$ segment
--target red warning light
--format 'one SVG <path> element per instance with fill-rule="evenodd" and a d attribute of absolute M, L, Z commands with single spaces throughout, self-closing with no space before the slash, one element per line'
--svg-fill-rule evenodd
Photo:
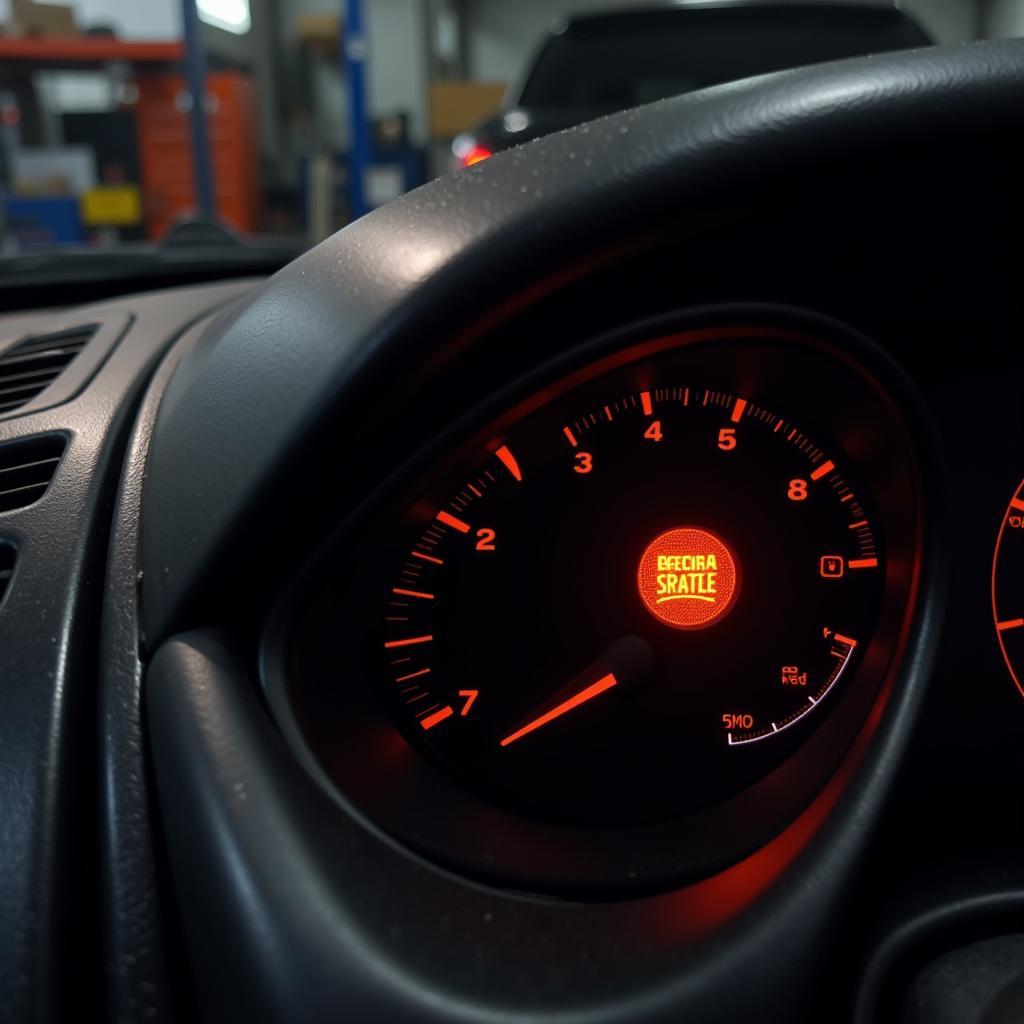
<path fill-rule="evenodd" d="M 822 578 L 829 578 L 838 579 L 844 577 L 844 569 L 845 563 L 843 557 L 838 555 L 826 555 L 820 557 L 820 566 L 819 570 Z"/>
<path fill-rule="evenodd" d="M 660 621 L 677 629 L 692 630 L 704 628 L 719 620 L 732 607 L 739 590 L 739 573 L 738 564 L 729 548 L 719 537 L 707 530 L 693 527 L 683 527 L 666 531 L 655 538 L 646 548 L 640 561 L 637 577 L 639 593 L 645 607 Z"/>

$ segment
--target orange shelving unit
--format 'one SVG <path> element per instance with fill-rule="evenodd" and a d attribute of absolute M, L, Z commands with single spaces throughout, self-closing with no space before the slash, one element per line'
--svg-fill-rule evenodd
<path fill-rule="evenodd" d="M 0 63 L 8 73 L 30 74 L 37 69 L 100 67 L 113 61 L 132 65 L 139 95 L 135 110 L 147 234 L 158 239 L 179 216 L 194 211 L 197 206 L 188 111 L 189 96 L 184 77 L 177 70 L 185 58 L 183 42 L 135 42 L 103 37 L 0 38 Z M 213 71 L 207 75 L 208 124 L 214 178 L 217 216 L 241 231 L 252 232 L 259 228 L 262 213 L 256 97 L 253 79 L 239 71 Z"/>
<path fill-rule="evenodd" d="M 152 238 L 162 235 L 178 215 L 194 209 L 197 205 L 192 162 L 188 107 L 189 97 L 183 76 L 176 74 L 147 74 L 138 76 L 137 126 L 148 232 Z M 207 75 L 208 120 L 217 216 L 241 231 L 251 232 L 259 228 L 261 205 L 257 111 L 254 84 L 249 76 L 237 71 L 214 71 Z"/>
<path fill-rule="evenodd" d="M 11 38 L 0 37 L 0 62 L 7 64 L 11 62 L 29 63 L 37 67 L 68 67 L 98 65 L 115 61 L 137 64 L 169 64 L 183 60 L 184 50 L 182 42 L 132 42 L 103 37 L 83 36 Z"/>

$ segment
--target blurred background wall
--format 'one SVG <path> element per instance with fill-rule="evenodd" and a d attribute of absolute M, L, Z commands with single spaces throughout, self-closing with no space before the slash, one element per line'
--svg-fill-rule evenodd
<path fill-rule="evenodd" d="M 224 127 L 251 140 L 216 155 L 223 176 L 256 193 L 240 204 L 235 226 L 248 231 L 290 231 L 312 238 L 345 223 L 347 161 L 353 135 L 351 96 L 345 67 L 345 0 L 197 0 L 210 71 L 225 76 L 217 114 Z M 552 20 L 563 13 L 651 6 L 630 0 L 363 0 L 367 124 L 375 163 L 366 191 L 372 206 L 450 167 L 452 138 L 495 107 L 507 84 L 518 80 Z M 152 167 L 161 151 L 161 130 L 177 115 L 184 121 L 179 59 L 44 60 L 33 61 L 16 51 L 34 42 L 103 38 L 120 43 L 179 44 L 182 37 L 182 0 L 64 0 L 63 4 L 0 0 L 0 45 L 9 47 L 0 58 L 0 129 L 8 149 L 28 150 L 26 166 L 62 148 L 89 146 L 90 123 L 100 132 L 104 114 L 134 112 L 140 155 L 137 168 L 97 152 L 89 184 L 110 190 L 127 178 L 139 187 L 139 237 L 153 236 L 189 202 L 186 186 L 156 195 Z M 938 43 L 955 43 L 978 38 L 1024 34 L 1024 0 L 905 0 L 903 6 Z M 3 187 L 21 201 L 37 187 L 29 180 L 12 178 L 13 156 L 0 161 Z M 84 224 L 85 240 L 102 242 L 133 236 L 126 225 Z M 137 87 L 163 76 L 167 88 L 160 96 Z M 52 182 L 61 179 L 61 161 L 54 156 Z M 256 163 L 253 176 L 244 171 L 245 162 Z M 3 241 L 10 247 L 15 234 L 8 229 Z M 78 157 L 66 152 L 69 168 Z"/>

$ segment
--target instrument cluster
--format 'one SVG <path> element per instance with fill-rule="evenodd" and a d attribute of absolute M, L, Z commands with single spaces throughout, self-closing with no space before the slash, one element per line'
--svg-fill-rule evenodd
<path fill-rule="evenodd" d="M 763 844 L 818 793 L 864 726 L 899 663 L 917 609 L 923 485 L 906 410 L 913 408 L 912 387 L 874 345 L 839 325 L 798 318 L 736 319 L 721 315 L 624 330 L 497 397 L 410 463 L 351 516 L 296 593 L 288 638 L 271 675 L 270 694 L 291 739 L 328 783 L 394 836 L 440 862 L 480 876 L 535 890 L 604 892 L 669 884 L 716 870 Z"/>

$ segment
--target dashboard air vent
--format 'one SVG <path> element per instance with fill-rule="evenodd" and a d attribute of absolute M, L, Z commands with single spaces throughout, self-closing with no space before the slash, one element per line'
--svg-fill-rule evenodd
<path fill-rule="evenodd" d="M 16 552 L 14 547 L 4 542 L 0 542 L 0 604 L 2 604 L 13 575 L 16 557 Z"/>
<path fill-rule="evenodd" d="M 16 410 L 33 400 L 57 380 L 92 338 L 98 329 L 98 324 L 89 324 L 54 333 L 27 337 L 0 355 L 0 414 Z"/>
<path fill-rule="evenodd" d="M 45 493 L 56 471 L 65 447 L 65 438 L 57 434 L 50 434 L 0 445 L 0 513 L 22 508 L 35 502 Z"/>

